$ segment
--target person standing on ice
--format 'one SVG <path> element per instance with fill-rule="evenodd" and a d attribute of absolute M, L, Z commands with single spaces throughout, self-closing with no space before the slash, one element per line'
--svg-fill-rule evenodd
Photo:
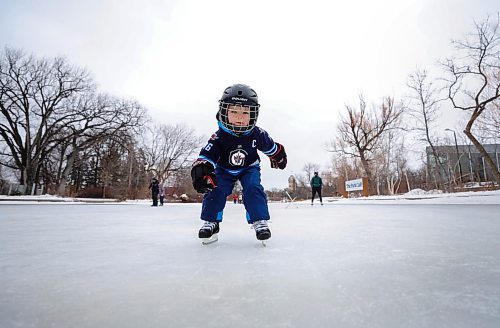
<path fill-rule="evenodd" d="M 223 212 L 226 202 L 226 197 L 231 194 L 235 183 L 238 179 L 242 186 L 247 222 L 252 225 L 258 240 L 267 240 L 272 236 L 267 222 L 270 218 L 267 203 L 267 197 L 261 184 L 260 159 L 257 150 L 261 151 L 270 158 L 271 167 L 283 170 L 287 164 L 287 157 L 284 147 L 272 139 L 265 130 L 256 126 L 260 106 L 256 92 L 248 86 L 243 84 L 234 84 L 225 89 L 219 102 L 219 109 L 216 116 L 219 129 L 212 135 L 207 144 L 200 152 L 199 156 L 192 166 L 191 174 L 194 190 L 204 194 L 201 214 L 201 218 L 204 222 L 199 231 L 199 238 L 206 240 L 219 232 L 219 224 L 223 218 Z"/>
<path fill-rule="evenodd" d="M 318 193 L 321 205 L 323 205 L 322 200 L 322 196 L 321 192 L 322 188 L 322 180 L 320 176 L 319 178 L 318 172 L 314 172 L 314 175 L 310 182 L 312 190 L 311 206 L 313 204 L 316 193 Z"/>
<path fill-rule="evenodd" d="M 149 188 L 151 190 L 152 194 L 152 198 L 153 204 L 150 206 L 158 206 L 158 199 L 159 187 L 159 183 L 157 179 L 155 178 L 153 178 L 150 183 Z"/>

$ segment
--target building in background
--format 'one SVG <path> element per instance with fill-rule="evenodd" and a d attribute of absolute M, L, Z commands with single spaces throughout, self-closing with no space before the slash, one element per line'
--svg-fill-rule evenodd
<path fill-rule="evenodd" d="M 492 169 L 488 165 L 485 160 L 474 145 L 457 145 L 453 146 L 435 146 L 439 162 L 443 164 L 442 167 L 436 168 L 436 164 L 431 147 L 426 147 L 427 165 L 429 171 L 433 171 L 437 170 L 441 171 L 441 175 L 446 178 L 448 183 L 453 182 L 479 182 L 494 181 Z M 500 154 L 500 144 L 484 144 L 483 146 L 495 164 L 498 170 L 500 170 L 500 164 L 499 160 Z"/>

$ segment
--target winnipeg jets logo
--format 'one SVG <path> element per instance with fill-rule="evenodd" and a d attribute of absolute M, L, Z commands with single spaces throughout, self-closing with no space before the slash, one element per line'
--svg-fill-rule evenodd
<path fill-rule="evenodd" d="M 231 151 L 229 160 L 232 166 L 243 166 L 245 161 L 245 159 L 248 154 L 247 152 L 242 149 L 237 149 L 235 150 Z"/>

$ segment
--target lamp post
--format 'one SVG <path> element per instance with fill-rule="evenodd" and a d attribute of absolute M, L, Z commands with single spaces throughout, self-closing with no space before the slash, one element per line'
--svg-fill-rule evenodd
<path fill-rule="evenodd" d="M 457 158 L 459 169 L 459 176 L 461 184 L 462 182 L 462 170 L 460 161 L 460 157 L 458 147 L 456 135 L 456 132 L 454 130 L 450 129 L 445 129 L 445 131 L 448 131 L 453 132 L 454 136 L 455 145 Z"/>

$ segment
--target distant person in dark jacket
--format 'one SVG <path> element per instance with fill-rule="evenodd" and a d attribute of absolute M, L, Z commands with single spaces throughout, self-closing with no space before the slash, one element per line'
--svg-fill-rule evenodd
<path fill-rule="evenodd" d="M 322 179 L 319 177 L 318 172 L 314 172 L 314 176 L 311 180 L 310 185 L 311 183 L 312 192 L 311 205 L 313 205 L 316 193 L 318 193 L 321 205 L 323 205 L 322 200 L 322 196 L 321 192 L 322 188 Z"/>
<path fill-rule="evenodd" d="M 151 206 L 158 206 L 158 201 L 159 187 L 159 183 L 157 179 L 155 178 L 153 178 L 150 183 L 149 188 L 151 190 L 152 194 L 153 205 Z"/>

